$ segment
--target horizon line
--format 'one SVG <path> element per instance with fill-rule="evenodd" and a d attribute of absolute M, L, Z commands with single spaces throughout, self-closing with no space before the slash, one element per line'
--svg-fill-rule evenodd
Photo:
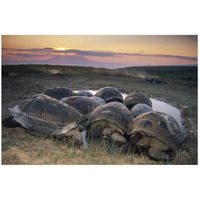
<path fill-rule="evenodd" d="M 96 68 L 111 69 L 121 69 L 135 67 L 135 68 L 140 67 L 173 67 L 171 66 L 178 67 L 184 67 L 182 66 L 188 67 L 186 66 L 191 67 L 198 67 L 198 64 L 184 65 L 149 65 L 135 66 L 119 67 L 113 68 L 99 67 L 79 65 L 73 65 L 57 64 L 2 64 L 2 66 L 18 66 L 22 65 L 24 66 L 31 65 L 35 66 L 33 65 L 40 66 L 61 66 L 65 67 L 63 66 L 69 67 L 67 66 L 82 67 L 89 67 Z"/>

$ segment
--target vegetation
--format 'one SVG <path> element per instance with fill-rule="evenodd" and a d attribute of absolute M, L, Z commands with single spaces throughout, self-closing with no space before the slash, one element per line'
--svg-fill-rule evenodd
<path fill-rule="evenodd" d="M 149 74 L 153 76 L 158 76 L 161 78 L 173 79 L 193 81 L 197 81 L 197 66 L 155 66 L 153 67 L 130 67 L 125 69 L 125 70 L 132 71 L 144 71 L 144 72 Z"/>
<path fill-rule="evenodd" d="M 145 155 L 137 154 L 125 154 L 116 146 L 104 140 L 88 140 L 89 150 L 82 150 L 82 147 L 78 147 L 68 144 L 67 142 L 51 138 L 37 137 L 30 135 L 27 131 L 20 127 L 14 128 L 7 128 L 2 126 L 2 164 L 122 164 L 197 164 L 197 68 L 191 67 L 164 67 L 144 67 L 120 69 L 107 69 L 87 67 L 69 66 L 33 65 L 12 65 L 10 66 L 2 66 L 2 120 L 10 115 L 7 109 L 13 107 L 22 100 L 35 94 L 44 92 L 47 88 L 56 87 L 67 87 L 74 90 L 85 89 L 97 89 L 107 86 L 112 86 L 118 88 L 121 92 L 128 93 L 133 91 L 146 93 L 151 97 L 165 101 L 179 108 L 182 114 L 184 129 L 189 135 L 180 148 L 174 160 L 165 162 L 158 162 L 150 160 Z M 157 85 L 142 83 L 140 82 L 141 78 L 154 78 L 156 77 L 163 80 L 168 83 L 165 85 Z"/>

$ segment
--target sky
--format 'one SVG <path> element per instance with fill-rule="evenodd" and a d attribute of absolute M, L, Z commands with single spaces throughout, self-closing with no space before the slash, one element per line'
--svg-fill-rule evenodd
<path fill-rule="evenodd" d="M 183 65 L 197 65 L 197 35 L 2 35 L 2 65 L 11 64 L 38 64 L 69 65 L 88 66 L 108 68 L 118 68 L 134 66 L 150 66 Z"/>

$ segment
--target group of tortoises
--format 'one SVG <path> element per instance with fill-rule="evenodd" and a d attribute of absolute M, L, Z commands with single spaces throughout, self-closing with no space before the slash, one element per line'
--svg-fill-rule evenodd
<path fill-rule="evenodd" d="M 52 88 L 47 90 L 42 94 L 38 94 L 24 100 L 13 108 L 9 108 L 10 113 L 12 116 L 12 123 L 6 123 L 12 126 L 20 125 L 33 135 L 47 135 L 55 136 L 59 138 L 66 138 L 72 140 L 76 143 L 81 144 L 83 143 L 85 148 L 88 148 L 84 141 L 83 133 L 86 133 L 87 139 L 101 137 L 126 148 L 123 149 L 133 149 L 136 153 L 138 149 L 152 159 L 157 160 L 167 160 L 172 159 L 184 138 L 184 136 L 179 126 L 174 118 L 164 113 L 152 111 L 152 103 L 149 97 L 143 93 L 131 92 L 124 100 L 119 90 L 113 87 L 105 87 L 98 90 L 94 96 L 88 90 L 80 90 L 79 92 L 75 92 L 67 88 Z"/>

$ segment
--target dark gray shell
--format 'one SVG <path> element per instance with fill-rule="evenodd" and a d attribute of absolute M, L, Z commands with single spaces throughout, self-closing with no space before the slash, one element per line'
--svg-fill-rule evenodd
<path fill-rule="evenodd" d="M 126 133 L 127 133 L 129 126 L 129 125 L 133 119 L 133 117 L 130 111 L 122 106 L 115 104 L 110 103 L 103 105 L 96 108 L 91 114 L 88 120 L 87 127 L 88 130 L 94 122 L 105 121 L 112 124 L 117 126 L 118 127 Z"/>
<path fill-rule="evenodd" d="M 115 102 L 117 101 L 113 102 L 110 102 L 109 105 L 113 105 L 120 106 L 128 110 L 129 111 L 127 107 L 122 103 L 120 102 Z"/>
<path fill-rule="evenodd" d="M 57 99 L 60 100 L 60 99 L 65 97 L 76 96 L 76 93 L 75 93 L 71 90 L 67 88 L 52 88 L 48 89 L 43 93 L 49 96 Z"/>
<path fill-rule="evenodd" d="M 102 98 L 106 103 L 115 101 L 122 102 L 123 102 L 123 98 L 121 94 L 118 89 L 117 89 L 113 87 L 105 87 L 100 89 L 96 92 L 95 96 Z"/>
<path fill-rule="evenodd" d="M 146 104 L 137 104 L 131 109 L 131 113 L 132 113 L 134 117 L 140 116 L 139 115 L 144 113 L 147 112 L 152 111 L 152 108 Z"/>
<path fill-rule="evenodd" d="M 128 108 L 130 110 L 137 104 L 146 104 L 151 107 L 152 107 L 152 103 L 149 97 L 146 95 L 142 93 L 133 92 L 129 94 L 128 94 L 124 101 L 124 103 Z"/>
<path fill-rule="evenodd" d="M 25 128 L 33 134 L 36 135 L 43 135 L 41 134 L 50 135 L 67 135 L 67 133 L 73 129 L 77 128 L 82 121 L 82 116 L 77 110 L 66 104 L 46 95 L 40 94 L 27 99 L 14 107 L 15 108 L 9 109 L 11 114 L 17 122 L 21 124 Z"/>
<path fill-rule="evenodd" d="M 95 96 L 91 96 L 93 97 L 89 97 L 94 101 L 100 106 L 100 105 L 104 105 L 105 103 L 105 102 L 102 98 Z"/>
<path fill-rule="evenodd" d="M 69 105 L 74 108 L 83 115 L 84 119 L 88 119 L 93 110 L 99 105 L 89 97 L 83 96 L 74 96 L 70 97 L 62 98 L 61 101 Z"/>
<path fill-rule="evenodd" d="M 94 95 L 92 93 L 87 90 L 81 90 L 76 93 L 78 97 L 79 96 L 86 96 L 91 97 Z"/>
<path fill-rule="evenodd" d="M 181 131 L 179 126 L 174 118 L 167 114 L 153 111 L 149 111 L 151 112 L 144 113 L 140 115 L 136 118 L 133 121 L 130 125 L 130 128 L 128 132 L 128 136 L 132 139 L 139 133 L 141 133 L 145 134 L 145 136 L 156 139 L 167 145 L 172 149 L 177 149 L 182 142 L 184 138 L 184 134 Z"/>

